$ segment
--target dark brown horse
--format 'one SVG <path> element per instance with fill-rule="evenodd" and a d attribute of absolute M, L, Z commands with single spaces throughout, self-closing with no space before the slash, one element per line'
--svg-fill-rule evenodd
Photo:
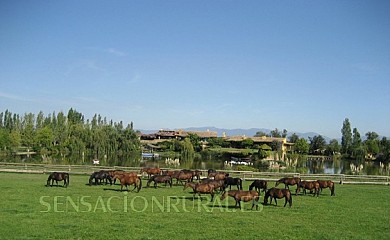
<path fill-rule="evenodd" d="M 258 206 L 259 196 L 258 192 L 253 190 L 251 191 L 235 190 L 231 190 L 227 192 L 223 193 L 220 199 L 222 200 L 226 198 L 228 196 L 230 196 L 234 198 L 236 202 L 235 207 L 239 207 L 241 210 L 241 201 L 247 202 L 252 200 L 252 208 L 251 208 L 252 210 L 254 206 L 256 206 L 256 210 L 258 210 Z"/>
<path fill-rule="evenodd" d="M 298 188 L 298 185 L 301 180 L 299 177 L 284 177 L 286 178 L 282 178 L 277 181 L 276 182 L 275 187 L 276 187 L 281 183 L 285 184 L 285 188 L 289 189 L 289 186 L 297 185 Z"/>
<path fill-rule="evenodd" d="M 316 181 L 300 181 L 299 185 L 298 183 L 298 188 L 296 190 L 296 196 L 299 193 L 301 188 L 303 188 L 303 193 L 306 194 L 306 190 L 310 190 L 310 192 L 311 194 L 314 190 L 314 195 L 312 196 L 316 196 L 317 194 L 317 198 L 319 196 L 320 188 L 320 184 Z"/>
<path fill-rule="evenodd" d="M 134 185 L 133 192 L 136 188 L 138 193 L 141 190 L 142 186 L 142 182 L 141 178 L 136 175 L 132 174 L 116 174 L 114 177 L 114 179 L 119 179 L 121 184 L 121 191 L 123 190 L 123 186 L 125 186 L 128 191 L 128 185 Z"/>
<path fill-rule="evenodd" d="M 331 196 L 335 196 L 335 185 L 333 181 L 329 180 L 317 180 L 318 184 L 319 182 L 320 188 L 321 193 L 322 191 L 322 189 L 325 188 L 329 188 L 331 192 Z"/>
<path fill-rule="evenodd" d="M 50 174 L 47 180 L 47 186 L 53 186 L 55 180 L 57 185 L 58 187 L 58 181 L 64 181 L 64 185 L 62 186 L 67 187 L 69 184 L 69 174 L 65 172 L 54 172 Z M 50 181 L 51 181 L 51 185 L 50 185 Z"/>
<path fill-rule="evenodd" d="M 264 193 L 267 189 L 267 181 L 265 180 L 255 180 L 250 184 L 249 189 L 249 190 L 253 190 L 254 187 L 255 189 L 259 194 L 260 196 L 260 192 L 262 189 Z"/>
<path fill-rule="evenodd" d="M 226 187 L 229 186 L 229 190 L 231 190 L 231 186 L 234 185 L 232 186 L 237 186 L 238 191 L 239 190 L 243 190 L 242 184 L 242 180 L 243 179 L 239 178 L 228 177 L 224 179 L 224 188 L 228 188 Z"/>
<path fill-rule="evenodd" d="M 268 198 L 271 198 L 270 204 L 272 204 L 272 199 L 276 200 L 275 201 L 276 207 L 277 205 L 277 199 L 285 198 L 285 202 L 284 207 L 285 207 L 288 201 L 289 203 L 290 208 L 292 205 L 292 196 L 290 190 L 287 189 L 271 188 L 266 193 L 264 197 L 264 205 L 267 205 L 268 203 Z"/>
<path fill-rule="evenodd" d="M 140 170 L 140 174 L 143 174 L 144 172 L 148 174 L 148 179 L 150 179 L 151 175 L 160 175 L 161 173 L 161 169 L 157 167 L 153 167 L 155 168 L 143 168 Z"/>
<path fill-rule="evenodd" d="M 172 178 L 170 176 L 166 175 L 154 175 L 149 179 L 147 183 L 147 187 L 149 187 L 150 183 L 153 182 L 154 182 L 154 188 L 157 188 L 157 184 L 160 183 L 165 183 L 165 186 L 167 186 L 167 183 L 171 188 L 172 186 Z"/>

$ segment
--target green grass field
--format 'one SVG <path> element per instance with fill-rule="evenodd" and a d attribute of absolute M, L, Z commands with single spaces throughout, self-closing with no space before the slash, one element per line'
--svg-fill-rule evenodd
<path fill-rule="evenodd" d="M 71 175 L 69 188 L 55 187 L 45 187 L 47 175 L 30 174 L 0 173 L 1 206 L 0 221 L 0 239 L 168 239 L 321 239 L 390 239 L 389 221 L 390 217 L 390 186 L 354 185 L 336 185 L 336 196 L 331 197 L 328 188 L 318 198 L 310 196 L 293 196 L 293 208 L 283 207 L 284 199 L 279 200 L 278 206 L 260 205 L 258 211 L 250 211 L 251 203 L 245 203 L 242 211 L 232 207 L 235 203 L 231 198 L 220 201 L 218 196 L 212 204 L 206 197 L 193 199 L 190 189 L 184 191 L 181 186 L 150 188 L 145 188 L 147 180 L 143 181 L 143 189 L 139 192 L 119 192 L 120 185 L 87 186 L 88 176 Z M 245 182 L 244 188 L 247 189 L 250 182 Z"/>

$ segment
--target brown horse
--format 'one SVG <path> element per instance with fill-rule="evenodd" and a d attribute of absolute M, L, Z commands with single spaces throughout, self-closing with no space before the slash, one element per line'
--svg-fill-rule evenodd
<path fill-rule="evenodd" d="M 64 185 L 62 185 L 66 188 L 69 184 L 69 174 L 65 172 L 54 172 L 50 174 L 47 180 L 47 186 L 53 186 L 55 180 L 57 185 L 58 187 L 58 181 L 64 181 Z M 50 181 L 51 181 L 51 185 L 50 185 Z"/>
<path fill-rule="evenodd" d="M 192 171 L 183 171 L 183 170 L 181 171 L 177 174 L 172 177 L 177 179 L 176 185 L 177 183 L 178 185 L 179 180 L 180 182 L 184 181 L 188 182 L 192 181 L 193 177 L 193 175 Z"/>
<path fill-rule="evenodd" d="M 298 188 L 298 185 L 301 180 L 299 177 L 289 177 L 291 178 L 286 177 L 284 178 L 282 178 L 277 181 L 276 182 L 275 187 L 276 187 L 281 183 L 285 184 L 285 188 L 289 189 L 289 186 L 297 185 Z"/>
<path fill-rule="evenodd" d="M 187 182 L 185 185 L 183 190 L 184 190 L 189 187 L 191 187 L 193 190 L 193 196 L 195 199 L 195 195 L 198 194 L 201 199 L 201 194 L 210 194 L 211 196 L 211 201 L 213 201 L 214 197 L 214 185 L 207 183 L 195 183 Z"/>
<path fill-rule="evenodd" d="M 270 204 L 272 204 L 272 199 L 276 200 L 275 201 L 276 207 L 277 205 L 277 199 L 285 198 L 285 202 L 284 207 L 285 207 L 288 201 L 289 203 L 290 208 L 292 205 L 292 196 L 290 190 L 287 189 L 271 188 L 266 193 L 264 197 L 264 205 L 267 205 L 268 203 L 268 198 L 271 198 Z"/>
<path fill-rule="evenodd" d="M 157 188 L 157 184 L 160 183 L 165 183 L 165 185 L 166 187 L 168 183 L 171 188 L 172 186 L 172 178 L 170 176 L 166 175 L 154 175 L 149 179 L 147 183 L 147 187 L 149 187 L 150 183 L 153 182 L 154 182 L 154 188 Z"/>
<path fill-rule="evenodd" d="M 333 181 L 329 180 L 317 180 L 318 184 L 319 182 L 320 188 L 321 193 L 322 191 L 322 189 L 325 188 L 329 188 L 331 192 L 331 196 L 334 196 L 335 194 L 335 185 Z"/>
<path fill-rule="evenodd" d="M 241 210 L 241 201 L 247 202 L 253 200 L 251 209 L 253 209 L 254 206 L 256 206 L 256 210 L 258 210 L 258 206 L 259 196 L 258 192 L 253 190 L 251 191 L 235 190 L 231 190 L 227 192 L 223 193 L 220 199 L 222 200 L 226 198 L 228 196 L 230 196 L 234 198 L 236 202 L 235 207 L 239 207 Z"/>
<path fill-rule="evenodd" d="M 144 172 L 148 174 L 148 179 L 150 179 L 151 175 L 160 175 L 161 173 L 161 169 L 157 167 L 153 168 L 143 168 L 140 170 L 140 174 L 143 174 Z"/>
<path fill-rule="evenodd" d="M 125 186 L 128 191 L 128 185 L 134 185 L 133 192 L 136 188 L 138 193 L 141 190 L 142 186 L 142 182 L 141 178 L 136 175 L 132 174 L 116 174 L 114 177 L 114 179 L 119 179 L 121 184 L 121 191 L 123 190 L 123 186 Z"/>
<path fill-rule="evenodd" d="M 316 196 L 317 194 L 317 198 L 319 196 L 320 186 L 320 184 L 316 181 L 302 181 L 298 184 L 298 188 L 296 190 L 296 196 L 299 193 L 301 188 L 303 188 L 303 193 L 306 194 L 306 190 L 310 190 L 310 192 L 311 194 L 314 189 L 314 195 L 312 196 Z"/>
<path fill-rule="evenodd" d="M 201 180 L 201 183 L 208 183 L 213 185 L 215 190 L 218 189 L 221 191 L 224 191 L 225 189 L 225 184 L 224 180 L 217 180 L 206 178 Z"/>
<path fill-rule="evenodd" d="M 214 177 L 214 180 L 225 180 L 228 176 L 229 178 L 229 174 L 228 173 L 220 172 L 218 173 L 216 173 Z"/>
<path fill-rule="evenodd" d="M 116 174 L 121 174 L 126 173 L 122 170 L 109 170 L 108 173 L 112 180 L 113 178 Z M 116 182 L 116 178 L 114 181 L 114 186 Z"/>
<path fill-rule="evenodd" d="M 193 175 L 193 179 L 196 177 L 197 180 L 199 181 L 201 177 L 200 176 L 202 175 L 202 171 L 198 170 L 194 170 L 193 172 L 192 170 Z"/>
<path fill-rule="evenodd" d="M 267 181 L 265 180 L 255 180 L 250 184 L 249 189 L 249 190 L 253 190 L 254 187 L 255 189 L 259 194 L 260 195 L 261 188 L 262 189 L 264 193 L 267 189 Z"/>

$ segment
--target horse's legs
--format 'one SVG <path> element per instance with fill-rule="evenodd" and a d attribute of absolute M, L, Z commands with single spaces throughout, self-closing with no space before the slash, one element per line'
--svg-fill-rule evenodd
<path fill-rule="evenodd" d="M 278 198 L 274 197 L 275 203 L 277 207 L 277 199 Z"/>

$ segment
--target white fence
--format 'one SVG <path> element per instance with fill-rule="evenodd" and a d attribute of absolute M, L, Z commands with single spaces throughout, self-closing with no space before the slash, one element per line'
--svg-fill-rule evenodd
<path fill-rule="evenodd" d="M 276 181 L 281 178 L 286 177 L 299 177 L 303 180 L 330 180 L 342 184 L 371 184 L 390 185 L 390 176 L 362 175 L 329 174 L 310 174 L 290 173 L 268 172 L 237 171 L 216 170 L 227 172 L 233 177 L 239 177 L 246 181 L 251 181 L 256 179 L 260 179 L 270 181 Z M 35 164 L 10 163 L 0 162 L 0 172 L 29 173 L 45 174 L 50 172 L 59 171 L 68 172 L 72 174 L 81 174 L 88 175 L 94 172 L 94 171 L 119 169 L 127 171 L 135 171 L 139 172 L 141 168 L 139 167 L 129 167 L 115 166 L 111 167 L 105 166 L 83 165 L 57 165 Z M 207 177 L 207 170 L 201 170 L 203 177 Z"/>

